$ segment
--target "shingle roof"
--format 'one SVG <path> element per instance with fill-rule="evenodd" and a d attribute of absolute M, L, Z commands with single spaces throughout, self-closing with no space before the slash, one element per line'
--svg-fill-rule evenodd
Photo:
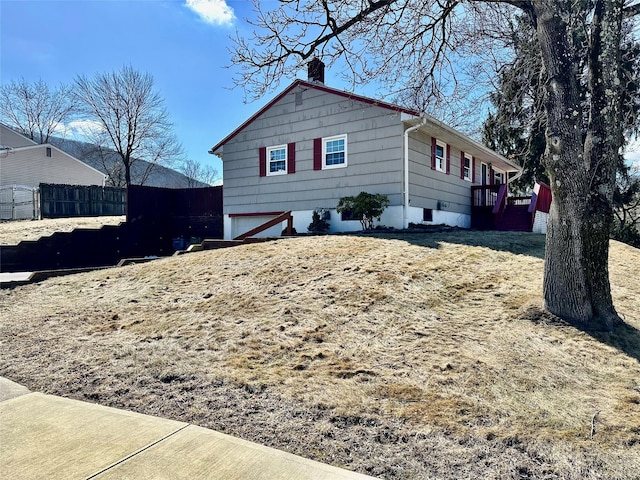
<path fill-rule="evenodd" d="M 209 154 L 216 154 L 221 147 L 232 139 L 252 122 L 298 86 L 315 89 L 320 91 L 337 95 L 350 99 L 377 106 L 394 111 L 409 114 L 417 117 L 421 114 L 418 111 L 410 109 L 404 107 L 363 96 L 341 90 L 329 87 L 323 84 L 305 81 L 306 80 L 297 79 L 289 86 L 223 139 L 209 150 Z"/>

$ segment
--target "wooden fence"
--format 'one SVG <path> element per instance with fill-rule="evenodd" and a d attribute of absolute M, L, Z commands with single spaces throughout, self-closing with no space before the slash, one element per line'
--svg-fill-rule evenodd
<path fill-rule="evenodd" d="M 36 241 L 22 241 L 18 245 L 4 246 L 0 249 L 0 263 L 3 271 L 10 272 L 67 269 L 114 265 L 124 258 L 134 257 L 171 255 L 176 250 L 185 248 L 188 244 L 206 239 L 221 239 L 223 235 L 222 206 L 222 187 L 187 189 L 169 189 L 135 186 L 130 186 L 127 193 L 129 203 L 126 222 L 119 225 L 108 225 L 98 229 L 77 229 L 71 232 L 57 232 L 50 236 L 41 238 Z"/>
<path fill-rule="evenodd" d="M 176 240 L 176 248 L 180 248 L 180 240 L 186 244 L 195 242 L 200 239 L 223 237 L 223 186 L 202 188 L 170 189 L 130 185 L 128 189 L 127 223 L 134 224 L 143 224 L 149 229 L 157 231 L 158 235 L 163 235 Z"/>
<path fill-rule="evenodd" d="M 127 192 L 125 188 L 92 186 L 47 184 L 41 183 L 40 189 L 41 218 L 53 218 L 83 216 L 124 215 L 126 211 L 127 199 Z"/>

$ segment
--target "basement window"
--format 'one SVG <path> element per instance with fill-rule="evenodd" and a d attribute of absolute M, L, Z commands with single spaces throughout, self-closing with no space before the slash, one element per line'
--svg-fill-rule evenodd
<path fill-rule="evenodd" d="M 359 221 L 362 219 L 361 218 L 354 214 L 355 213 L 351 210 L 346 210 L 342 212 L 341 213 L 341 220 L 344 221 Z"/>
<path fill-rule="evenodd" d="M 433 220 L 433 210 L 428 208 L 423 208 L 423 222 L 432 222 Z"/>

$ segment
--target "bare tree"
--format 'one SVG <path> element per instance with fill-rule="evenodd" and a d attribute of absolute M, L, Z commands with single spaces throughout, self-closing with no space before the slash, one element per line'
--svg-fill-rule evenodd
<path fill-rule="evenodd" d="M 85 133 L 96 146 L 115 151 L 123 166 L 126 185 L 130 185 L 132 166 L 141 161 L 145 161 L 152 166 L 162 163 L 169 163 L 181 157 L 182 148 L 172 132 L 172 126 L 162 98 L 153 88 L 154 82 L 151 75 L 138 72 L 131 67 L 124 67 L 119 71 L 95 75 L 91 80 L 83 76 L 78 76 L 75 81 L 75 94 L 81 112 L 97 123 L 98 127 Z"/>
<path fill-rule="evenodd" d="M 394 88 L 398 85 L 405 98 L 422 99 L 425 109 L 456 93 L 462 69 L 472 64 L 471 57 L 496 53 L 495 64 L 500 66 L 503 49 L 509 47 L 497 26 L 502 22 L 511 22 L 518 10 L 525 13 L 540 47 L 541 79 L 545 121 L 545 146 L 543 162 L 550 181 L 554 199 L 549 217 L 543 291 L 545 308 L 585 329 L 610 330 L 622 322 L 613 305 L 608 272 L 609 235 L 613 216 L 613 195 L 619 150 L 623 144 L 621 99 L 630 79 L 624 77 L 621 67 L 621 49 L 623 22 L 634 22 L 640 12 L 640 2 L 625 0 L 488 0 L 468 1 L 446 0 L 282 0 L 275 9 L 267 11 L 274 4 L 254 1 L 256 16 L 254 36 L 248 39 L 237 36 L 231 62 L 242 67 L 236 82 L 252 95 L 259 96 L 315 54 L 330 65 L 341 61 L 345 73 L 356 83 L 375 80 Z M 586 86 L 587 100 L 578 95 L 582 85 Z"/>
<path fill-rule="evenodd" d="M 194 187 L 201 183 L 212 185 L 219 179 L 218 171 L 211 165 L 205 165 L 192 159 L 188 158 L 179 164 L 177 169 L 187 177 L 188 177 L 188 187 Z"/>
<path fill-rule="evenodd" d="M 74 109 L 70 87 L 62 85 L 55 89 L 51 89 L 48 85 L 41 80 L 31 83 L 22 79 L 18 81 L 13 81 L 0 87 L 0 117 L 4 123 L 17 128 L 22 134 L 39 143 L 48 143 L 50 138 L 74 113 Z"/>

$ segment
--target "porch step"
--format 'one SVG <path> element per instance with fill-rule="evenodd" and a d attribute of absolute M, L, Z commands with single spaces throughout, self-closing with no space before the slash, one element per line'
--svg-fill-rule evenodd
<path fill-rule="evenodd" d="M 503 231 L 531 231 L 532 228 L 531 215 L 528 211 L 528 205 L 510 205 L 505 208 L 502 218 L 496 226 L 496 230 Z"/>

